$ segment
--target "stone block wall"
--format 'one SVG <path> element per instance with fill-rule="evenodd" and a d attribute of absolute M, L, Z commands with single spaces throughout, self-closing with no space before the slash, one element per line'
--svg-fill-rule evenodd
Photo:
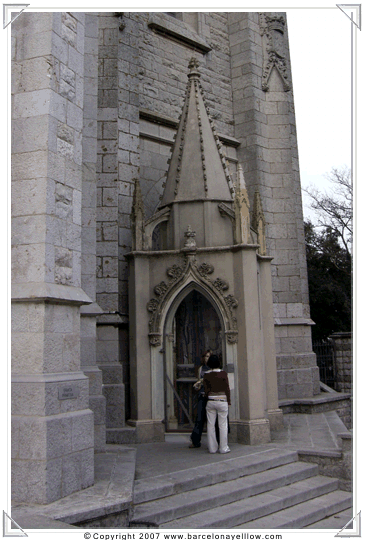
<path fill-rule="evenodd" d="M 89 383 L 80 366 L 80 305 L 90 304 L 91 300 L 81 288 L 82 164 L 83 155 L 82 140 L 83 129 L 85 14 L 81 13 L 24 13 L 12 24 L 13 48 L 12 98 L 13 102 L 12 190 L 13 205 L 12 254 L 12 490 L 13 500 L 47 503 L 91 485 L 93 481 L 94 437 L 93 414 L 89 409 Z"/>
<path fill-rule="evenodd" d="M 335 383 L 335 389 L 339 392 L 353 393 L 353 366 L 352 343 L 352 332 L 338 332 L 330 336 L 334 343 L 334 357 Z"/>

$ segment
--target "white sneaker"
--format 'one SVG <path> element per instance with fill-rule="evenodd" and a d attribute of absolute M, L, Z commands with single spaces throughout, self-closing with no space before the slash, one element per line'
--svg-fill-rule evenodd
<path fill-rule="evenodd" d="M 230 450 L 228 447 L 226 450 L 222 451 L 219 452 L 222 454 L 229 453 L 230 451 Z"/>

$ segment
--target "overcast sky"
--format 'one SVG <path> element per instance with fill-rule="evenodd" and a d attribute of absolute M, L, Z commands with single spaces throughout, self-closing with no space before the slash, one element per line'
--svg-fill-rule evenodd
<path fill-rule="evenodd" d="M 329 184 L 323 176 L 335 167 L 351 166 L 351 22 L 340 9 L 287 9 L 287 15 L 293 83 L 302 188 L 312 184 L 323 190 L 328 189 Z M 303 199 L 305 216 L 309 216 L 308 197 L 304 194 Z"/>

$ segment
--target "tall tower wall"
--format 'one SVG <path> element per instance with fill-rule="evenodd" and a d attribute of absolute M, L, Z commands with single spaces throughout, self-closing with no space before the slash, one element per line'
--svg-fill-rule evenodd
<path fill-rule="evenodd" d="M 308 290 L 302 206 L 293 94 L 290 65 L 288 34 L 285 13 L 231 13 L 228 18 L 230 35 L 233 101 L 236 137 L 241 143 L 237 150 L 237 156 L 243 167 L 248 190 L 252 199 L 255 191 L 260 192 L 266 223 L 266 238 L 268 254 L 273 256 L 272 269 L 274 310 L 279 378 L 279 396 L 283 398 L 302 397 L 319 393 L 319 380 L 315 357 L 312 353 Z"/>

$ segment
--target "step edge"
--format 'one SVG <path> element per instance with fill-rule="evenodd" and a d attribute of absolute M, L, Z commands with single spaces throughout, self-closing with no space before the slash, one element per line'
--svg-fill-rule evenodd
<path fill-rule="evenodd" d="M 142 485 L 143 479 L 135 481 L 133 499 L 134 497 L 134 504 L 139 504 L 161 498 L 165 495 L 156 496 L 157 492 L 171 488 L 175 494 L 187 491 L 189 491 L 190 484 L 198 479 L 204 481 L 210 479 L 210 481 L 206 483 L 201 487 L 205 487 L 216 483 L 216 478 L 222 478 L 222 472 L 214 470 L 208 475 L 201 472 L 194 480 L 183 478 L 185 473 L 194 469 L 189 469 L 176 473 L 168 474 L 149 478 L 144 480 L 149 480 L 158 479 L 162 482 L 158 488 L 153 487 L 142 489 Z M 282 466 L 299 461 L 297 451 L 284 456 L 279 457 L 285 460 L 277 463 L 279 456 L 274 456 L 267 460 L 238 467 L 233 467 L 223 472 L 227 474 L 234 473 L 234 476 L 230 480 L 237 478 L 254 474 Z M 177 473 L 182 478 L 172 478 L 172 474 L 176 477 Z M 270 465 L 266 467 L 261 467 L 264 465 Z M 245 470 L 244 474 L 240 473 Z M 213 465 L 209 463 L 209 467 Z M 289 460 L 291 457 L 295 458 Z"/>
<path fill-rule="evenodd" d="M 283 477 L 279 477 L 265 480 L 258 484 L 245 487 L 238 487 L 235 492 L 230 491 L 229 494 L 235 494 L 237 498 L 225 504 L 230 504 L 237 501 L 267 492 L 294 484 L 300 481 L 306 480 L 318 476 L 318 468 L 315 466 L 301 468 L 301 470 L 288 473 Z M 194 504 L 194 508 L 198 508 L 196 512 L 192 513 L 186 513 L 178 518 L 194 514 L 214 508 L 222 505 L 217 503 L 218 495 L 214 495 L 210 498 L 205 497 L 200 500 L 204 501 L 199 505 L 199 500 L 193 503 L 189 503 L 189 506 Z M 162 509 L 156 514 L 156 509 L 151 509 L 144 512 L 138 512 L 139 505 L 135 506 L 137 520 L 146 519 L 156 515 L 160 516 L 171 511 L 175 508 L 187 508 L 178 503 L 167 509 Z M 148 505 L 162 499 L 155 499 L 153 501 L 149 501 L 139 504 L 143 505 Z M 181 495 L 186 492 L 168 495 L 166 499 Z M 211 502 L 209 508 L 200 508 L 207 501 Z M 245 477 L 240 477 L 227 482 L 233 482 Z M 251 493 L 260 489 L 260 485 L 264 490 Z M 245 490 L 251 494 L 244 495 Z M 278 482 L 283 482 L 279 487 L 277 484 Z"/>
<path fill-rule="evenodd" d="M 294 504 L 286 504 L 293 500 L 293 498 L 289 496 L 270 501 L 263 505 L 258 503 L 257 510 L 260 511 L 265 512 L 255 518 L 255 520 L 269 515 L 285 509 L 321 496 L 336 491 L 336 482 L 331 478 L 326 478 L 327 482 L 321 486 L 314 488 L 309 488 L 300 494 L 306 498 Z M 233 526 L 230 521 L 242 518 L 243 513 L 247 513 L 252 512 L 252 508 L 245 510 L 237 509 L 231 515 L 209 524 L 205 523 L 191 528 L 205 528 L 209 527 L 214 528 L 231 528 L 239 524 L 243 524 L 249 521 L 253 521 L 252 519 L 236 522 Z M 162 525 L 168 529 L 170 524 L 179 522 L 177 527 L 170 527 L 173 528 L 180 528 L 184 529 L 184 521 L 192 517 L 191 515 L 172 520 L 168 522 L 162 522 L 158 525 Z M 314 490 L 320 490 L 320 495 L 312 496 L 311 493 Z M 220 506 L 221 508 L 240 502 L 236 501 L 227 505 Z M 258 497 L 264 493 L 261 493 L 253 497 Z M 205 514 L 202 511 L 200 515 Z"/>

